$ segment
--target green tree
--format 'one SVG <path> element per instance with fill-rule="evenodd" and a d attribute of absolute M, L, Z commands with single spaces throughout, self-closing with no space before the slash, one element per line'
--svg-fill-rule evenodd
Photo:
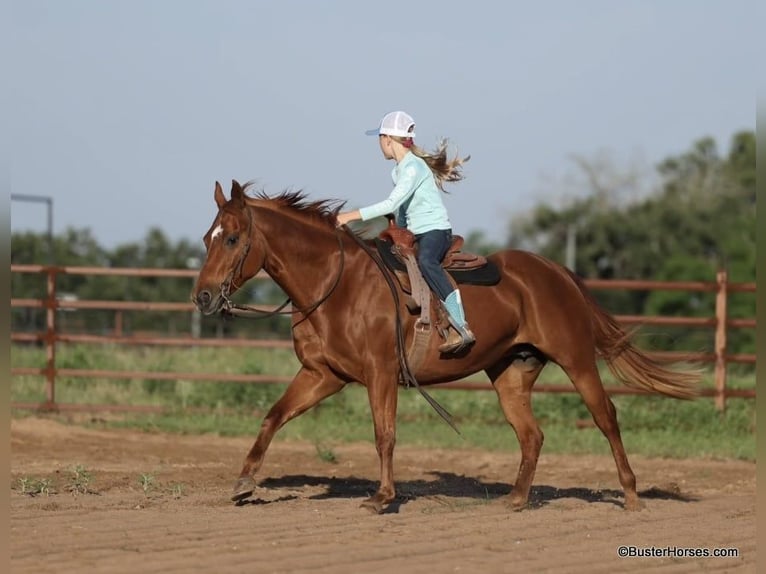
<path fill-rule="evenodd" d="M 522 245 L 563 263 L 568 232 L 575 228 L 577 243 L 576 271 L 583 277 L 713 281 L 718 270 L 726 268 L 733 282 L 755 281 L 755 136 L 752 131 L 734 134 L 727 155 L 721 157 L 712 138 L 699 139 L 687 152 L 666 159 L 656 168 L 662 184 L 654 193 L 630 202 L 619 201 L 619 186 L 602 185 L 604 181 L 620 182 L 613 178 L 599 178 L 594 168 L 587 171 L 588 193 L 560 208 L 545 204 L 538 205 L 525 220 L 515 223 L 508 243 Z M 612 311 L 628 314 L 653 314 L 693 316 L 710 316 L 714 308 L 714 293 L 698 294 L 679 291 L 632 292 L 597 292 L 600 300 Z M 755 313 L 754 297 L 732 297 L 730 308 L 731 316 L 752 317 Z M 731 338 L 733 346 L 740 349 L 754 349 L 754 334 L 738 330 Z M 681 337 L 694 346 L 700 345 L 700 335 L 688 332 Z M 588 162 L 579 162 L 584 170 Z"/>

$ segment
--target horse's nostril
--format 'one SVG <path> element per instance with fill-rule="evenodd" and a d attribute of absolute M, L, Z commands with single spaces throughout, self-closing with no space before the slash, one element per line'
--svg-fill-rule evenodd
<path fill-rule="evenodd" d="M 210 303 L 211 299 L 211 295 L 209 291 L 203 289 L 197 296 L 197 300 L 198 304 L 202 306 L 206 306 Z"/>

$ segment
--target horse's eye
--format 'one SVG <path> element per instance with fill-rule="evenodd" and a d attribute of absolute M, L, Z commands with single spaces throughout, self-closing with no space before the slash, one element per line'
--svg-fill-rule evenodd
<path fill-rule="evenodd" d="M 238 235 L 232 235 L 227 238 L 226 242 L 228 246 L 233 246 L 237 243 L 238 239 Z"/>

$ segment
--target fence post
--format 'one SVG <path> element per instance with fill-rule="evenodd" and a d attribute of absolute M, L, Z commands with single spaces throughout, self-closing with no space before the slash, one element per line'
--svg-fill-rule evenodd
<path fill-rule="evenodd" d="M 46 401 L 40 405 L 40 409 L 46 411 L 58 411 L 55 401 L 55 383 L 56 369 L 55 365 L 56 345 L 56 309 L 57 305 L 56 286 L 56 276 L 57 270 L 52 266 L 47 268 L 46 295 L 45 303 L 46 315 L 46 328 L 44 339 L 46 348 L 45 387 Z"/>
<path fill-rule="evenodd" d="M 717 410 L 721 412 L 725 411 L 726 401 L 726 380 L 727 376 L 726 361 L 727 337 L 727 300 L 728 296 L 727 291 L 728 275 L 726 270 L 719 270 L 716 277 L 718 287 L 716 298 L 716 321 L 715 344 L 715 405 Z"/>
<path fill-rule="evenodd" d="M 122 310 L 117 310 L 115 313 L 115 320 L 114 324 L 113 333 L 115 337 L 123 337 L 123 314 Z"/>

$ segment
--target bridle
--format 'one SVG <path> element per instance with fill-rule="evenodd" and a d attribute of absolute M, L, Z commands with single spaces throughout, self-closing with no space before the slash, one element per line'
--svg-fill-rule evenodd
<path fill-rule="evenodd" d="M 339 249 L 339 260 L 338 270 L 333 283 L 324 294 L 315 302 L 303 309 L 296 309 L 284 310 L 291 301 L 289 297 L 275 309 L 264 309 L 247 305 L 240 305 L 233 302 L 228 297 L 236 276 L 241 277 L 244 265 L 252 245 L 253 217 L 251 209 L 247 205 L 248 225 L 247 242 L 239 261 L 221 285 L 221 296 L 224 302 L 221 312 L 225 315 L 263 319 L 278 315 L 290 315 L 298 313 L 304 315 L 296 324 L 304 320 L 331 296 L 339 284 L 345 265 L 345 252 L 340 228 L 335 228 L 335 233 Z"/>

